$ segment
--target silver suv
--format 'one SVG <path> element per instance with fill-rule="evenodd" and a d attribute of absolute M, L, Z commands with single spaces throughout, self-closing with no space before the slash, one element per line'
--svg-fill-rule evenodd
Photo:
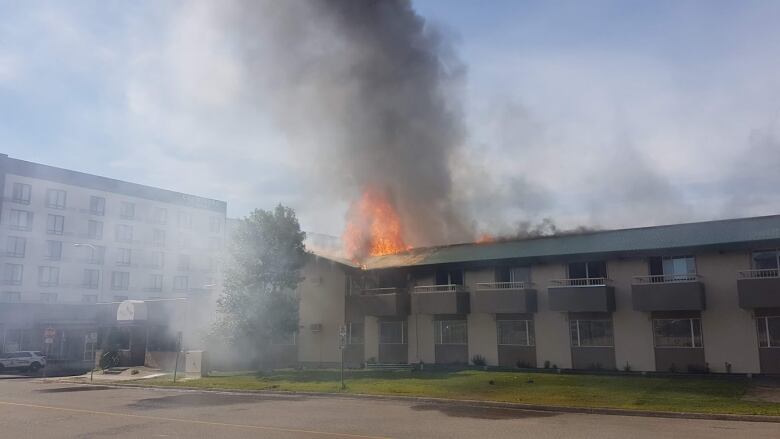
<path fill-rule="evenodd" d="M 46 366 L 46 357 L 41 351 L 19 351 L 0 354 L 0 371 L 7 369 L 14 369 L 27 370 L 35 372 Z"/>

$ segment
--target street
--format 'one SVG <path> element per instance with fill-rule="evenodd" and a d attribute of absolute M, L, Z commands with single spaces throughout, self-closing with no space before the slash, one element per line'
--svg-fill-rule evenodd
<path fill-rule="evenodd" d="M 191 438 L 416 438 L 472 438 L 476 437 L 509 438 L 527 437 L 531 438 L 732 438 L 736 435 L 753 438 L 778 438 L 779 424 L 767 423 L 691 420 L 576 414 L 561 414 L 438 404 L 335 397 L 317 397 L 298 395 L 244 394 L 77 385 L 26 378 L 0 379 L 0 438 L 150 438 L 154 437 Z"/>

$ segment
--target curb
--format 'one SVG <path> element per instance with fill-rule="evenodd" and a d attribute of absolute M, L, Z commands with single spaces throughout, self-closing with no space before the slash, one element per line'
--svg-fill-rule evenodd
<path fill-rule="evenodd" d="M 390 395 L 380 395 L 356 393 L 303 392 L 271 390 L 248 390 L 221 388 L 203 388 L 199 387 L 148 385 L 137 383 L 119 383 L 115 382 L 101 383 L 89 383 L 67 380 L 59 380 L 55 382 L 93 386 L 139 388 L 166 390 L 181 390 L 199 392 L 210 392 L 226 394 L 257 395 L 273 395 L 284 396 L 299 395 L 323 398 L 341 398 L 385 401 L 414 402 L 418 403 L 481 408 L 488 408 L 569 414 L 587 414 L 682 419 L 727 421 L 780 423 L 780 416 L 682 412 L 655 411 L 596 407 L 572 407 L 476 400 Z"/>

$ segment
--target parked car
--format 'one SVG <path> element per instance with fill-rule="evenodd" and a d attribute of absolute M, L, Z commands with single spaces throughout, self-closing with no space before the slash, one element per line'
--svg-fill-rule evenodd
<path fill-rule="evenodd" d="M 35 372 L 46 366 L 46 357 L 42 352 L 36 351 L 18 351 L 14 352 L 4 353 L 0 354 L 0 371 L 7 369 L 29 370 Z"/>

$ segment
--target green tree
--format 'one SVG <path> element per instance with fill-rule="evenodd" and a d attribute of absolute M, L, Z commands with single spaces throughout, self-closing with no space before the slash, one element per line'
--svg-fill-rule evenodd
<path fill-rule="evenodd" d="M 301 270 L 305 262 L 306 254 L 304 243 L 305 234 L 301 229 L 294 210 L 281 204 L 271 211 L 257 209 L 239 223 L 229 247 L 229 255 L 225 271 L 224 291 L 218 302 L 220 317 L 217 324 L 217 332 L 235 345 L 256 348 L 255 359 L 262 359 L 262 354 L 270 343 L 273 337 L 297 332 L 298 318 L 298 301 L 294 291 L 302 279 Z"/>

